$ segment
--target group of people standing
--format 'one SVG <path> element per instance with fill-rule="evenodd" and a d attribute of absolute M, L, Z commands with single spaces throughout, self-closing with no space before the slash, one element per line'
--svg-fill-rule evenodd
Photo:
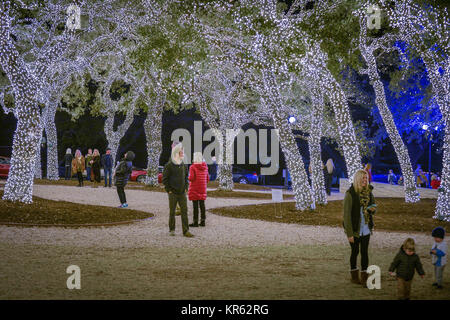
<path fill-rule="evenodd" d="M 68 148 L 64 157 L 65 169 L 65 180 L 70 180 L 73 175 L 76 174 L 78 179 L 79 184 L 78 187 L 84 187 L 83 173 L 86 169 L 86 180 L 94 182 L 93 187 L 96 187 L 101 181 L 101 169 L 103 166 L 104 174 L 104 186 L 111 188 L 112 186 L 112 179 L 114 178 L 117 191 L 121 204 L 118 208 L 123 208 L 128 207 L 124 190 L 132 170 L 132 162 L 136 156 L 132 151 L 128 151 L 114 169 L 114 160 L 110 148 L 106 148 L 106 152 L 102 157 L 96 148 L 92 153 L 92 149 L 88 149 L 88 152 L 84 157 L 78 148 L 75 152 L 75 156 L 72 156 L 71 149 Z"/>
<path fill-rule="evenodd" d="M 70 180 L 76 173 L 79 183 L 79 187 L 84 186 L 83 179 L 83 173 L 86 169 L 86 180 L 94 183 L 95 188 L 101 181 L 101 166 L 104 170 L 104 175 L 105 187 L 112 187 L 112 174 L 114 163 L 110 148 L 107 148 L 105 154 L 101 157 L 98 149 L 94 149 L 92 153 L 92 149 L 88 149 L 88 152 L 84 157 L 79 149 L 76 150 L 74 157 L 72 154 L 71 148 L 67 148 L 64 159 L 65 169 L 65 180 Z"/>
<path fill-rule="evenodd" d="M 355 173 L 351 187 L 346 191 L 344 201 L 344 211 L 343 224 L 344 230 L 351 248 L 350 263 L 351 282 L 357 284 L 367 287 L 369 257 L 368 252 L 370 237 L 373 231 L 374 225 L 374 218 L 377 208 L 374 197 L 372 192 L 373 188 L 369 181 L 369 176 L 366 169 L 359 170 Z M 415 242 L 411 237 L 405 240 L 390 266 L 389 273 L 397 278 L 397 294 L 399 299 L 406 300 L 410 299 L 411 283 L 416 270 L 423 279 L 425 274 L 419 257 L 415 251 Z M 445 236 L 445 228 L 438 227 L 433 230 L 431 235 L 434 239 L 434 243 L 430 252 L 431 260 L 435 270 L 435 281 L 432 285 L 438 289 L 442 289 L 443 273 L 446 263 L 447 245 L 443 240 Z M 357 266 L 357 257 L 361 253 L 361 272 Z"/>

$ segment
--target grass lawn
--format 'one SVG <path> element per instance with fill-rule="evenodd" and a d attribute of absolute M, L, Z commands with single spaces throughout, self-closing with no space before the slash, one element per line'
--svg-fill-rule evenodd
<path fill-rule="evenodd" d="M 33 204 L 27 204 L 0 200 L 0 224 L 5 223 L 47 224 L 58 224 L 72 226 L 90 224 L 101 224 L 116 223 L 135 220 L 145 219 L 153 216 L 153 214 L 135 210 L 115 208 L 111 207 L 87 205 L 62 201 L 56 201 L 33 197 Z M 3 191 L 0 191 L 0 199 L 3 195 Z"/>
<path fill-rule="evenodd" d="M 381 290 L 369 290 L 351 283 L 348 264 L 350 249 L 346 246 L 317 246 L 308 245 L 236 248 L 161 248 L 107 249 L 30 245 L 15 245 L 1 243 L 0 248 L 0 299 L 257 299 L 315 299 L 391 299 L 396 300 L 396 281 L 386 273 L 398 249 L 369 249 L 369 262 L 381 268 Z M 423 279 L 415 275 L 412 286 L 412 299 L 450 300 L 450 276 L 444 274 L 444 290 L 434 289 L 431 285 L 433 281 L 433 268 L 428 254 L 429 246 L 417 247 L 427 276 Z M 81 290 L 69 290 L 66 286 L 66 267 L 75 264 L 81 268 Z M 443 317 L 448 314 L 448 310 L 443 310 Z"/>
<path fill-rule="evenodd" d="M 229 207 L 210 209 L 215 214 L 232 217 L 289 223 L 294 223 L 308 225 L 322 225 L 342 227 L 343 213 L 343 201 L 331 201 L 325 206 L 319 206 L 315 211 L 307 212 L 300 212 L 295 210 L 295 205 L 292 201 L 279 204 L 265 204 L 246 206 Z M 433 219 L 436 203 L 436 199 L 423 199 L 417 203 L 405 203 L 403 198 L 377 198 L 376 201 L 378 208 L 374 221 L 376 230 L 429 232 L 437 226 L 443 226 L 446 230 L 450 230 L 450 223 Z M 277 210 L 276 216 L 274 213 L 275 205 Z"/>

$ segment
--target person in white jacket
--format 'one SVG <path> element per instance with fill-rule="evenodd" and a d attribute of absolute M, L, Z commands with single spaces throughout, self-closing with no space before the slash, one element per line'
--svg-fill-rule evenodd
<path fill-rule="evenodd" d="M 445 229 L 442 227 L 436 227 L 432 232 L 432 236 L 434 239 L 434 243 L 430 252 L 432 256 L 432 263 L 435 269 L 435 282 L 432 284 L 439 289 L 442 289 L 443 276 L 443 272 L 446 264 L 447 249 L 447 245 L 444 240 L 445 234 Z"/>

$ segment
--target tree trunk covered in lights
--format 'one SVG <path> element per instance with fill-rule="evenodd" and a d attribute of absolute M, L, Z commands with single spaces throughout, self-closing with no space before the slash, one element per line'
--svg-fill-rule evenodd
<path fill-rule="evenodd" d="M 320 144 L 322 135 L 323 104 L 323 101 L 318 92 L 313 92 L 313 108 L 310 134 L 309 137 L 308 142 L 310 157 L 311 181 L 311 185 L 314 201 L 320 204 L 327 204 L 327 198 L 325 189 L 325 185 L 323 169 L 323 164 L 321 156 L 321 148 Z"/>
<path fill-rule="evenodd" d="M 264 98 L 266 104 L 272 112 L 272 118 L 275 129 L 278 129 L 279 140 L 291 178 L 295 201 L 297 210 L 307 210 L 312 208 L 314 203 L 313 197 L 311 193 L 311 188 L 308 182 L 308 178 L 305 170 L 304 163 L 297 146 L 293 133 L 286 116 L 280 109 L 282 102 L 276 81 L 273 74 L 269 71 L 265 70 L 263 77 L 264 79 L 265 88 L 267 91 Z"/>
<path fill-rule="evenodd" d="M 20 57 L 11 40 L 10 35 L 10 20 L 8 13 L 10 1 L 3 1 L 0 5 L 0 64 L 3 70 L 6 74 L 12 86 L 16 103 L 14 114 L 17 119 L 17 125 L 13 140 L 13 145 L 10 169 L 4 191 L 3 199 L 28 203 L 32 202 L 33 181 L 35 169 L 35 164 L 37 148 L 41 140 L 41 125 L 40 112 L 37 102 L 37 98 L 38 86 L 36 80 L 30 75 L 29 71 L 24 62 Z"/>
<path fill-rule="evenodd" d="M 450 117 L 447 113 L 445 124 L 445 132 L 443 148 L 443 163 L 441 183 L 438 192 L 438 197 L 434 218 L 445 221 L 450 222 L 450 121 Z"/>
<path fill-rule="evenodd" d="M 232 173 L 232 162 L 234 149 L 233 146 L 234 136 L 227 137 L 226 133 L 226 129 L 221 130 L 216 130 L 221 132 L 221 137 L 219 137 L 220 145 L 220 153 L 217 159 L 217 179 L 219 184 L 218 187 L 219 190 L 232 191 L 234 186 L 233 178 Z"/>
<path fill-rule="evenodd" d="M 36 157 L 35 166 L 34 179 L 42 179 L 42 173 L 41 154 L 41 144 L 39 143 L 36 150 Z M 42 141 L 43 134 L 43 130 L 42 128 L 40 135 L 41 139 L 40 141 Z M 42 114 L 41 116 L 41 122 L 42 120 Z M 42 123 L 41 126 L 43 127 Z"/>
<path fill-rule="evenodd" d="M 162 149 L 162 143 L 161 139 L 162 125 L 163 106 L 160 106 L 148 111 L 146 119 L 144 123 L 144 128 L 146 137 L 147 153 L 148 162 L 147 167 L 147 174 L 145 182 L 146 185 L 154 186 L 158 186 L 159 162 L 160 157 Z"/>
<path fill-rule="evenodd" d="M 45 128 L 47 140 L 47 179 L 52 180 L 59 180 L 59 176 L 58 165 L 59 167 L 58 158 L 58 153 L 57 148 L 58 144 L 57 139 L 57 132 L 56 125 L 54 120 L 56 111 L 56 103 L 55 106 L 50 105 L 48 111 L 45 124 Z"/>
<path fill-rule="evenodd" d="M 11 165 L 4 191 L 3 200 L 18 201 L 28 203 L 32 202 L 33 181 L 35 170 L 35 164 L 38 146 L 41 140 L 41 127 L 39 110 L 37 106 L 29 104 L 28 106 L 20 105 L 16 107 L 19 108 L 19 115 L 16 129 L 13 140 L 13 147 L 12 152 Z"/>
<path fill-rule="evenodd" d="M 361 47 L 361 52 L 368 66 L 368 72 L 369 78 L 372 83 L 375 93 L 375 101 L 381 116 L 387 132 L 393 146 L 400 165 L 404 180 L 405 201 L 413 203 L 420 201 L 420 198 L 415 185 L 415 178 L 408 151 L 396 127 L 393 117 L 387 104 L 384 86 L 380 79 L 377 68 L 376 60 L 370 48 L 366 50 Z"/>
<path fill-rule="evenodd" d="M 357 170 L 362 169 L 361 158 L 360 152 L 358 146 L 352 119 L 350 112 L 346 95 L 342 87 L 327 67 L 329 61 L 327 56 L 320 47 L 320 43 L 316 42 L 306 41 L 309 53 L 306 63 L 305 69 L 312 75 L 316 73 L 319 82 L 325 90 L 325 95 L 327 95 L 334 112 L 334 118 L 337 125 L 339 137 L 338 142 L 342 148 L 346 166 L 348 178 L 351 184 L 353 177 Z"/>
<path fill-rule="evenodd" d="M 339 134 L 339 142 L 343 150 L 345 160 L 346 164 L 348 177 L 351 184 L 354 175 L 356 171 L 362 168 L 361 157 L 357 143 L 353 124 L 346 97 L 340 85 L 333 78 L 329 90 L 329 98 L 332 105 L 335 116 L 335 119 L 338 126 Z"/>
<path fill-rule="evenodd" d="M 202 99 L 198 105 L 200 113 L 203 119 L 209 127 L 214 133 L 216 141 L 219 143 L 219 151 L 216 155 L 218 190 L 232 191 L 234 186 L 232 172 L 233 146 L 234 139 L 238 132 L 231 133 L 227 140 L 227 129 L 233 129 L 240 125 L 240 122 L 232 118 L 232 114 L 224 110 L 233 110 L 232 107 L 222 109 L 215 108 L 213 113 L 208 107 Z M 228 161 L 231 164 L 227 164 Z"/>
<path fill-rule="evenodd" d="M 447 221 L 450 221 L 450 127 L 450 108 L 449 103 L 450 99 L 449 95 L 450 69 L 447 62 L 447 68 L 443 74 L 441 75 L 439 71 L 439 65 L 434 62 L 429 51 L 421 55 L 426 67 L 429 80 L 432 86 L 433 92 L 440 109 L 444 121 L 445 129 L 443 147 L 443 164 L 440 187 L 438 190 L 438 198 L 434 218 Z"/>
<path fill-rule="evenodd" d="M 134 104 L 133 108 L 127 111 L 126 118 L 122 124 L 118 126 L 116 131 L 113 130 L 113 126 L 114 122 L 115 112 L 109 113 L 105 122 L 104 129 L 106 137 L 108 144 L 108 146 L 111 150 L 112 157 L 115 163 L 120 160 L 117 153 L 120 145 L 120 141 L 125 134 L 128 129 L 131 125 L 134 119 Z"/>
<path fill-rule="evenodd" d="M 34 178 L 37 179 L 42 179 L 42 173 L 41 154 L 41 145 L 39 142 L 39 145 L 37 147 L 36 154 L 35 169 Z M 41 140 L 43 135 L 43 130 L 41 134 Z"/>
<path fill-rule="evenodd" d="M 222 164 L 218 164 L 217 171 L 218 177 L 217 175 L 218 183 L 219 183 L 218 190 L 232 191 L 234 186 L 234 183 L 232 177 L 232 164 L 228 164 L 224 163 Z"/>

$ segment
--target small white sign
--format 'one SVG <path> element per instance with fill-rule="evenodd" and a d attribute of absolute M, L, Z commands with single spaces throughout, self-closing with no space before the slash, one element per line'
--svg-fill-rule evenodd
<path fill-rule="evenodd" d="M 283 193 L 282 189 L 271 189 L 272 193 L 272 201 L 275 202 L 283 202 Z"/>

